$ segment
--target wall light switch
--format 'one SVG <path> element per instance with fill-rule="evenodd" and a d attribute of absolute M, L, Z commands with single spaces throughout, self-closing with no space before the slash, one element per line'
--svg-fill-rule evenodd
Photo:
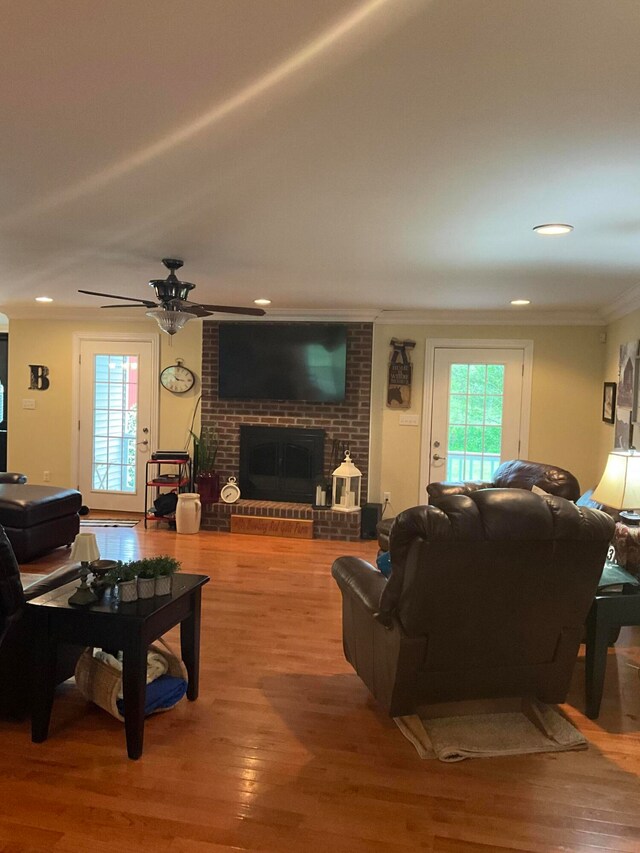
<path fill-rule="evenodd" d="M 402 414 L 399 418 L 399 425 L 408 425 L 417 426 L 419 423 L 419 419 L 417 414 Z"/>
<path fill-rule="evenodd" d="M 23 399 L 22 402 L 22 408 L 25 409 L 30 409 L 32 410 L 36 408 L 36 403 L 35 399 Z"/>

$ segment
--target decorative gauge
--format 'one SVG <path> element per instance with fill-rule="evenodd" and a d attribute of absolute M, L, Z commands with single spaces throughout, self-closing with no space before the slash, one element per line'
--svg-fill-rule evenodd
<path fill-rule="evenodd" d="M 169 366 L 162 370 L 160 377 L 161 385 L 170 392 L 177 394 L 185 393 L 193 387 L 195 382 L 195 377 L 192 371 L 183 366 L 183 359 L 176 359 L 176 364 Z"/>
<path fill-rule="evenodd" d="M 222 487 L 220 494 L 220 499 L 226 503 L 235 503 L 240 497 L 240 491 L 235 477 L 232 476 L 228 478 L 228 482 Z"/>

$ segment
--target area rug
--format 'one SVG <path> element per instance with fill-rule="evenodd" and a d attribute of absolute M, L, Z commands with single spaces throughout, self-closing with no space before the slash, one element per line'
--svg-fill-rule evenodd
<path fill-rule="evenodd" d="M 134 527 L 139 523 L 139 519 L 110 519 L 106 518 L 93 519 L 80 519 L 80 527 Z"/>
<path fill-rule="evenodd" d="M 393 718 L 404 735 L 413 745 L 422 759 L 438 759 L 444 762 L 455 762 L 470 758 L 482 758 L 587 749 L 587 742 L 577 729 L 555 707 L 532 701 L 514 710 L 503 710 L 492 713 L 465 713 L 456 716 L 438 717 L 431 716 L 433 709 L 426 713 L 421 709 L 419 714 Z"/>

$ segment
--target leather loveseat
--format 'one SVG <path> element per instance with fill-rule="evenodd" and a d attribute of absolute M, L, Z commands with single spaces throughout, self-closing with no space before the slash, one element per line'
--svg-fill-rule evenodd
<path fill-rule="evenodd" d="M 331 570 L 343 596 L 343 641 L 345 656 L 380 704 L 392 716 L 412 714 L 419 705 L 435 702 L 520 696 L 554 704 L 565 700 L 586 617 L 596 590 L 615 522 L 607 515 L 554 496 L 542 496 L 520 489 L 483 489 L 441 497 L 438 506 L 425 505 L 407 510 L 397 517 L 390 538 L 392 572 L 388 581 L 377 569 L 357 557 L 340 557 Z"/>
<path fill-rule="evenodd" d="M 31 679 L 31 661 L 32 625 L 26 605 L 27 601 L 79 578 L 79 565 L 66 566 L 36 580 L 23 587 L 20 573 L 13 550 L 4 530 L 0 526 L 0 685 L 0 714 L 4 716 L 21 717 L 27 714 Z M 58 654 L 56 683 L 60 683 L 73 675 L 76 662 L 82 650 L 78 647 L 64 646 Z"/>
<path fill-rule="evenodd" d="M 504 462 L 497 468 L 491 481 L 452 481 L 434 482 L 426 486 L 430 504 L 437 504 L 439 499 L 447 495 L 460 494 L 469 494 L 477 489 L 496 488 L 517 488 L 530 490 L 535 486 L 550 494 L 559 496 L 576 502 L 580 495 L 580 487 L 578 481 L 571 472 L 553 465 L 523 460 L 510 460 Z M 378 523 L 377 528 L 379 547 L 384 551 L 389 551 L 389 534 L 394 518 L 388 518 Z"/>

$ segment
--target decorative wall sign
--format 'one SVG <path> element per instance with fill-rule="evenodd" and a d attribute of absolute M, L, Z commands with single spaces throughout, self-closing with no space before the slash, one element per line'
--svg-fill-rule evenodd
<path fill-rule="evenodd" d="M 43 365 L 39 365 L 29 364 L 30 374 L 30 383 L 28 387 L 29 390 L 36 390 L 43 391 L 48 389 L 50 385 L 49 374 L 49 368 Z"/>
<path fill-rule="evenodd" d="M 405 409 L 410 408 L 411 400 L 412 365 L 410 361 L 410 350 L 415 347 L 415 341 L 409 340 L 402 341 L 394 338 L 390 342 L 391 349 L 389 362 L 388 377 L 387 407 L 394 409 Z"/>
<path fill-rule="evenodd" d="M 632 441 L 633 422 L 637 419 L 638 375 L 638 358 L 640 350 L 640 342 L 636 340 L 627 343 L 620 346 L 619 371 L 615 412 L 615 440 L 614 449 L 628 450 Z"/>
<path fill-rule="evenodd" d="M 603 389 L 602 418 L 603 422 L 611 424 L 615 424 L 616 391 L 617 387 L 615 382 L 605 382 Z"/>

